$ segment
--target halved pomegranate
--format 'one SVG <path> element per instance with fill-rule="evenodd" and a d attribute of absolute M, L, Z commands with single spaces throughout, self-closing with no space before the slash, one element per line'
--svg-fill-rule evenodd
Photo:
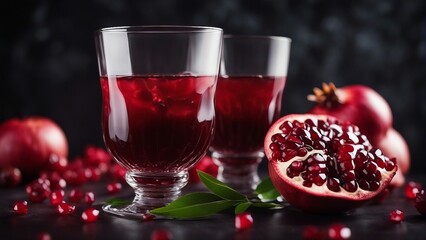
<path fill-rule="evenodd" d="M 334 213 L 347 211 L 360 206 L 370 200 L 382 191 L 389 183 L 397 170 L 395 159 L 391 160 L 382 153 L 380 149 L 373 148 L 366 136 L 361 134 L 358 127 L 338 120 L 330 116 L 305 114 L 301 115 L 294 114 L 285 116 L 272 125 L 266 135 L 264 145 L 266 155 L 269 161 L 269 174 L 274 185 L 277 189 L 290 204 L 304 211 L 316 213 Z"/>

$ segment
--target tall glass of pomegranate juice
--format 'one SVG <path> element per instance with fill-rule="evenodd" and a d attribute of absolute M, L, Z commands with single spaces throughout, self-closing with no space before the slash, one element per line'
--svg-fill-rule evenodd
<path fill-rule="evenodd" d="M 215 135 L 211 147 L 213 160 L 219 167 L 218 179 L 245 193 L 252 193 L 259 180 L 257 169 L 259 164 L 264 156 L 263 145 L 265 135 L 270 126 L 280 116 L 282 95 L 286 81 L 291 40 L 289 38 L 273 36 L 225 36 L 223 53 L 216 95 L 216 120 Z"/>
<path fill-rule="evenodd" d="M 104 211 L 121 216 L 142 218 L 153 208 L 164 206 L 178 197 L 182 188 L 187 184 L 188 178 L 187 169 L 194 165 L 206 152 L 212 140 L 215 114 L 214 99 L 222 46 L 222 30 L 218 28 L 186 26 L 131 26 L 98 29 L 95 36 L 102 94 L 102 126 L 105 145 L 115 160 L 127 170 L 126 181 L 134 190 L 136 195 L 131 205 L 119 208 L 109 205 L 103 207 Z"/>

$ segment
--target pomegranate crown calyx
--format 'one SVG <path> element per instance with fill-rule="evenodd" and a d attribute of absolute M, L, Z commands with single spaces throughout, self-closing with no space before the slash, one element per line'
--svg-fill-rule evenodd
<path fill-rule="evenodd" d="M 307 98 L 309 101 L 316 102 L 319 104 L 328 108 L 331 108 L 341 103 L 336 93 L 337 89 L 333 82 L 328 83 L 330 84 L 324 83 L 322 85 L 322 89 L 315 87 L 313 90 L 313 94 L 308 95 Z"/>

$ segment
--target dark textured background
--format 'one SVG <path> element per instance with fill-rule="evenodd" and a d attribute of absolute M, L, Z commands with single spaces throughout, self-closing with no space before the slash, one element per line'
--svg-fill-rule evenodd
<path fill-rule="evenodd" d="M 339 86 L 357 83 L 369 85 L 375 89 L 389 101 L 394 114 L 394 125 L 407 139 L 413 155 L 413 171 L 424 171 L 425 146 L 426 90 L 425 84 L 426 32 L 425 4 L 423 0 L 397 1 L 384 0 L 374 1 L 292 1 L 288 0 L 240 1 L 231 0 L 205 1 L 194 0 L 118 1 L 109 0 L 75 1 L 8 1 L 2 4 L 2 31 L 0 35 L 0 64 L 2 74 L 0 78 L 0 122 L 11 117 L 34 115 L 44 115 L 58 122 L 65 131 L 69 141 L 72 156 L 80 153 L 87 143 L 102 145 L 100 122 L 101 100 L 93 36 L 93 31 L 101 27 L 125 25 L 170 24 L 207 25 L 222 27 L 226 33 L 241 34 L 260 34 L 288 36 L 293 39 L 288 78 L 284 96 L 283 113 L 305 112 L 312 106 L 305 97 L 313 87 L 324 81 L 333 81 Z"/>

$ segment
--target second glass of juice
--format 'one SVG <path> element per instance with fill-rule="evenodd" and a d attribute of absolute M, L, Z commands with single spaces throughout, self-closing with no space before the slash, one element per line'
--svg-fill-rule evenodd
<path fill-rule="evenodd" d="M 257 170 L 259 164 L 264 156 L 263 143 L 265 135 L 271 124 L 280 117 L 282 96 L 286 81 L 291 40 L 289 38 L 274 36 L 225 36 L 222 59 L 215 100 L 216 112 L 216 126 L 214 139 L 210 148 L 214 162 L 219 166 L 219 172 L 218 179 L 244 193 L 251 194 L 259 181 Z"/>

